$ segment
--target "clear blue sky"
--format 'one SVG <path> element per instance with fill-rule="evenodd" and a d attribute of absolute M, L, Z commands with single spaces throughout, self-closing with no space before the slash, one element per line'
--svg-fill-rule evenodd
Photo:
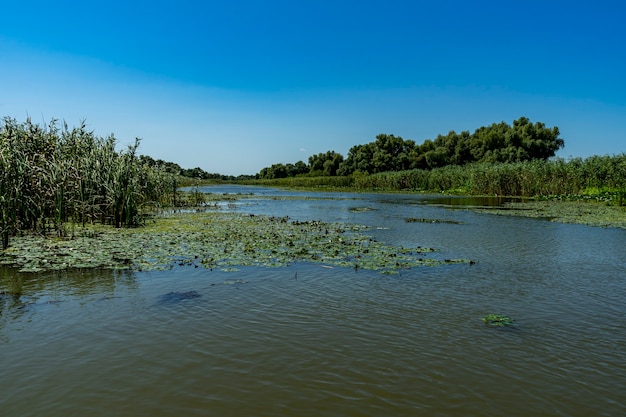
<path fill-rule="evenodd" d="M 236 1 L 151 1 L 111 0 L 106 2 L 38 1 L 4 1 L 0 10 L 0 115 L 45 122 L 55 117 L 75 126 L 85 119 L 89 127 L 102 137 L 114 132 L 121 145 L 132 143 L 135 137 L 142 137 L 141 154 L 223 174 L 253 174 L 274 163 L 306 161 L 311 154 L 333 150 L 345 155 L 352 146 L 373 141 L 378 133 L 389 133 L 419 142 L 454 129 L 458 132 L 524 116 L 559 128 L 566 147 L 558 155 L 564 157 L 626 153 L 626 2 L 620 1 L 396 1 L 325 1 Z"/>

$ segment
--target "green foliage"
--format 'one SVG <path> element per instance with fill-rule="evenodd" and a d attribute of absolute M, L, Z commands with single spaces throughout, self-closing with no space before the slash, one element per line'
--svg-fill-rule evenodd
<path fill-rule="evenodd" d="M 363 145 L 357 145 L 350 149 L 346 160 L 339 170 L 339 175 L 347 175 L 357 171 L 361 171 L 369 173 L 375 173 L 391 171 L 399 171 L 411 168 L 411 157 L 414 152 L 415 144 L 412 140 L 405 140 L 400 137 L 386 134 L 379 134 L 374 142 Z"/>
<path fill-rule="evenodd" d="M 533 197 L 539 196 L 566 195 L 602 194 L 614 204 L 623 205 L 626 188 L 626 153 L 614 156 L 594 156 L 584 160 L 579 158 L 566 161 L 562 159 L 542 160 L 508 163 L 475 163 L 462 166 L 451 165 L 430 170 L 418 169 L 396 172 L 389 172 L 367 175 L 361 172 L 353 174 L 353 184 L 356 189 L 401 190 L 408 190 L 442 192 L 456 191 L 464 194 Z"/>
<path fill-rule="evenodd" d="M 514 320 L 507 316 L 498 314 L 489 314 L 482 318 L 482 320 L 485 324 L 496 327 L 508 327 L 514 324 Z"/>
<path fill-rule="evenodd" d="M 298 176 L 299 177 L 294 177 L 271 179 L 242 179 L 237 182 L 241 184 L 274 186 L 294 188 L 311 189 L 327 188 L 336 189 L 341 189 L 353 187 L 353 177 L 349 176 L 320 176 L 316 177 Z"/>
<path fill-rule="evenodd" d="M 372 174 L 384 172 L 392 172 L 413 169 L 433 169 L 453 165 L 464 165 L 469 163 L 492 162 L 520 162 L 534 160 L 545 160 L 555 155 L 556 151 L 564 146 L 564 141 L 559 138 L 558 127 L 548 128 L 542 123 L 531 123 L 528 118 L 522 117 L 513 122 L 513 127 L 504 122 L 486 127 L 479 128 L 471 135 L 467 130 L 458 134 L 452 130 L 445 136 L 439 135 L 433 140 L 426 140 L 420 145 L 416 145 L 414 141 L 384 134 L 378 135 L 375 141 L 364 145 L 358 145 L 351 148 L 345 162 L 338 171 L 342 175 L 348 175 L 358 170 Z"/>
<path fill-rule="evenodd" d="M 308 168 L 312 176 L 336 176 L 339 169 L 344 160 L 342 155 L 333 151 L 328 151 L 325 153 L 319 153 L 319 154 L 310 156 L 308 160 L 309 164 Z"/>
<path fill-rule="evenodd" d="M 439 260 L 428 256 L 435 249 L 422 247 L 406 248 L 378 242 L 366 234 L 367 228 L 363 226 L 315 221 L 295 221 L 285 217 L 253 216 L 241 213 L 197 212 L 193 213 L 170 213 L 136 230 L 114 230 L 97 226 L 84 228 L 74 239 L 53 240 L 34 235 L 16 237 L 12 247 L 5 251 L 0 259 L 0 266 L 7 265 L 20 268 L 21 272 L 34 272 L 72 268 L 137 269 L 141 270 L 168 269 L 175 264 L 230 271 L 240 266 L 285 266 L 295 262 L 310 262 L 359 269 L 377 270 L 385 274 L 394 274 L 403 269 L 450 264 L 466 264 L 471 262 L 463 259 Z"/>
<path fill-rule="evenodd" d="M 459 134 L 451 130 L 447 135 L 439 135 L 433 140 L 427 139 L 420 145 L 392 134 L 379 134 L 373 142 L 353 146 L 344 161 L 343 156 L 333 151 L 310 156 L 308 170 L 302 171 L 294 170 L 292 165 L 276 164 L 264 169 L 258 174 L 258 178 L 265 179 L 287 178 L 307 173 L 311 176 L 347 176 L 357 172 L 372 174 L 403 171 L 415 169 L 430 170 L 450 166 L 458 166 L 473 163 L 492 163 L 501 162 L 512 163 L 548 159 L 564 146 L 564 141 L 559 136 L 558 127 L 548 128 L 543 122 L 531 123 L 527 117 L 521 117 L 511 125 L 504 122 L 476 129 L 474 133 L 465 130 Z"/>
<path fill-rule="evenodd" d="M 151 167 L 136 155 L 139 138 L 123 152 L 116 151 L 116 141 L 114 137 L 101 138 L 88 131 L 84 123 L 70 130 L 65 123 L 61 128 L 54 119 L 45 127 L 32 123 L 30 119 L 23 123 L 6 117 L 0 129 L 0 231 L 3 249 L 8 246 L 9 237 L 23 230 L 30 230 L 45 234 L 53 230 L 58 236 L 67 236 L 66 224 L 70 221 L 81 224 L 98 222 L 119 227 L 139 224 L 142 206 L 149 204 L 171 204 L 175 199 L 177 185 L 174 176 L 162 169 Z"/>
<path fill-rule="evenodd" d="M 270 167 L 263 168 L 258 175 L 258 178 L 263 179 L 277 179 L 294 177 L 308 173 L 309 169 L 303 161 L 299 161 L 295 164 L 286 164 L 278 163 L 280 164 L 275 164 Z"/>
<path fill-rule="evenodd" d="M 144 155 L 140 155 L 139 158 L 141 164 L 164 171 L 164 172 L 194 180 L 211 180 L 230 181 L 235 180 L 235 176 L 230 176 L 217 173 L 209 173 L 198 167 L 190 169 L 183 169 L 177 164 L 172 162 L 168 162 L 161 159 L 155 160 L 152 157 Z M 191 184 L 194 183 L 187 180 L 182 180 L 187 184 Z"/>

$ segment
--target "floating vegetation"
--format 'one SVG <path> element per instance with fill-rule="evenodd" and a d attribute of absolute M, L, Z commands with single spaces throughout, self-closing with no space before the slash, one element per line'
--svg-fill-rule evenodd
<path fill-rule="evenodd" d="M 373 210 L 372 208 L 368 207 L 353 207 L 348 210 L 351 212 L 368 212 Z"/>
<path fill-rule="evenodd" d="M 626 208 L 621 206 L 602 204 L 602 203 L 582 201 L 544 201 L 537 201 L 515 202 L 506 203 L 504 207 L 487 210 L 479 209 L 473 210 L 478 212 L 492 214 L 535 218 L 549 220 L 554 222 L 578 224 L 582 224 L 592 226 L 626 228 Z"/>
<path fill-rule="evenodd" d="M 435 223 L 456 224 L 462 224 L 461 222 L 452 220 L 439 219 L 417 218 L 406 218 L 405 221 L 409 223 Z"/>
<path fill-rule="evenodd" d="M 498 314 L 489 314 L 482 318 L 482 320 L 485 324 L 496 327 L 508 327 L 514 325 L 513 319 L 507 316 Z"/>
<path fill-rule="evenodd" d="M 319 221 L 295 221 L 288 218 L 221 212 L 200 212 L 196 213 L 169 213 L 155 218 L 139 229 L 116 229 L 99 226 L 77 227 L 73 237 L 53 238 L 34 235 L 15 236 L 10 247 L 0 253 L 0 264 L 17 267 L 21 272 L 34 272 L 75 268 L 131 269 L 140 270 L 170 269 L 177 265 L 231 271 L 243 266 L 259 266 L 274 267 L 290 265 L 295 262 L 310 262 L 359 269 L 376 270 L 387 273 L 419 266 L 431 266 L 456 263 L 468 263 L 468 260 L 439 260 L 425 257 L 435 249 L 421 247 L 405 248 L 384 244 L 366 235 L 367 227 L 351 224 L 328 223 Z"/>

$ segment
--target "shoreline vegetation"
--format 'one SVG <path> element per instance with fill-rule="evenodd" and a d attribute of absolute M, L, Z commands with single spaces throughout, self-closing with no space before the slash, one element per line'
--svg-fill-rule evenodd
<path fill-rule="evenodd" d="M 66 267 L 143 268 L 163 267 L 163 255 L 173 263 L 207 266 L 197 259 L 211 259 L 181 240 L 181 229 L 189 242 L 223 242 L 223 247 L 211 249 L 227 253 L 241 265 L 261 265 L 305 261 L 322 261 L 374 270 L 377 261 L 387 271 L 425 264 L 434 265 L 440 262 L 425 261 L 419 249 L 409 249 L 414 255 L 407 255 L 404 248 L 389 249 L 372 243 L 371 255 L 364 257 L 363 231 L 350 231 L 350 240 L 341 234 L 334 235 L 329 242 L 344 242 L 339 246 L 327 245 L 330 252 L 309 253 L 316 245 L 313 223 L 292 230 L 292 220 L 278 221 L 258 216 L 255 223 L 248 218 L 218 212 L 220 204 L 242 197 L 205 194 L 199 191 L 199 186 L 217 183 L 231 183 L 323 191 L 432 193 L 475 196 L 509 196 L 526 198 L 497 209 L 475 208 L 481 212 L 532 217 L 572 223 L 626 228 L 626 154 L 572 159 L 541 159 L 513 162 L 478 162 L 432 168 L 370 173 L 356 169 L 348 175 L 324 175 L 320 171 L 283 178 L 224 177 L 216 174 L 185 177 L 184 173 L 198 174 L 197 169 L 182 171 L 177 165 L 137 155 L 140 139 L 118 152 L 115 136 L 98 137 L 83 124 L 71 129 L 53 120 L 46 126 L 5 118 L 0 132 L 0 264 L 17 266 L 28 272 Z M 245 247 L 228 249 L 228 239 L 244 241 L 268 225 L 285 234 L 275 248 L 259 248 Z M 200 215 L 194 211 L 201 211 L 211 226 L 227 237 L 204 230 L 200 237 L 194 235 L 185 219 Z M 186 248 L 194 256 L 192 261 L 176 250 L 161 252 L 149 242 L 151 234 L 155 242 L 171 240 L 173 247 Z M 94 254 L 95 264 L 84 261 L 91 255 L 80 247 L 90 248 L 93 254 L 106 253 L 102 259 Z M 240 233 L 235 237 L 229 234 L 224 221 Z M 323 230 L 343 229 L 347 227 L 323 224 Z M 124 255 L 135 252 L 130 247 L 143 248 L 143 255 Z M 256 263 L 237 257 L 239 253 L 247 254 L 249 259 L 261 259 Z M 381 261 L 385 256 L 399 259 L 389 265 Z M 223 269 L 235 266 L 220 257 Z M 357 251 L 346 250 L 345 242 L 354 247 Z M 94 241 L 103 241 L 102 246 L 91 246 Z M 186 193 L 179 189 L 190 186 Z M 524 122 L 521 127 L 534 126 Z M 83 252 L 82 258 L 73 256 Z"/>
<path fill-rule="evenodd" d="M 478 212 L 501 215 L 529 217 L 565 223 L 572 223 L 593 226 L 626 228 L 626 153 L 614 156 L 593 156 L 586 159 L 577 158 L 566 161 L 562 159 L 532 161 L 513 163 L 482 163 L 463 166 L 450 166 L 428 170 L 415 170 L 372 174 L 358 173 L 345 177 L 335 176 L 245 180 L 238 183 L 301 190 L 359 192 L 401 192 L 478 197 L 517 197 L 520 201 L 506 202 L 504 207 L 472 208 Z"/>

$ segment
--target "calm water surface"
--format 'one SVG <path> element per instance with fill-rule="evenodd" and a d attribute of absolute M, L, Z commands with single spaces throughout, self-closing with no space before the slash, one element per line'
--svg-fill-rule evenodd
<path fill-rule="evenodd" d="M 439 257 L 473 259 L 477 264 L 416 268 L 392 277 L 369 271 L 324 267 L 318 264 L 297 264 L 283 268 L 245 268 L 233 273 L 181 267 L 152 273 L 98 271 L 78 273 L 22 274 L 0 269 L 0 415 L 5 416 L 322 416 L 626 416 L 626 231 L 472 213 L 465 206 L 424 196 L 304 193 L 259 188 L 223 186 L 204 190 L 219 193 L 255 192 L 260 196 L 231 204 L 228 210 L 290 217 L 294 219 L 351 222 L 372 226 L 369 232 L 379 240 L 398 245 L 435 247 Z M 514 317 L 517 327 L 503 330 L 486 327 L 479 318 L 492 312 Z M 175 301 L 162 296 L 170 292 L 196 291 L 199 297 Z M 406 217 L 448 220 L 462 223 L 406 223 Z M 307 199 L 275 199 L 271 197 L 305 195 Z"/>

